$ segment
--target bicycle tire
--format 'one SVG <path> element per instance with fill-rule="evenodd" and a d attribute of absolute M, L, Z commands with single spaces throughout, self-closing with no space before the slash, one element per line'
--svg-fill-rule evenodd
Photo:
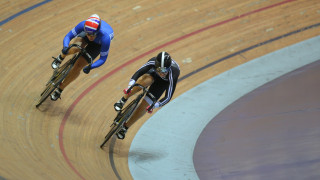
<path fill-rule="evenodd" d="M 42 92 L 37 104 L 36 105 L 37 109 L 47 98 L 56 88 L 53 84 L 49 83 L 51 84 L 48 84 L 44 91 Z"/>
<path fill-rule="evenodd" d="M 109 131 L 105 137 L 104 141 L 103 142 L 100 146 L 101 150 L 103 147 L 107 142 L 116 132 L 121 126 L 118 124 L 117 126 L 114 122 L 112 125 L 113 126 Z"/>
<path fill-rule="evenodd" d="M 65 78 L 67 76 L 73 65 L 71 62 L 71 60 L 70 60 L 64 64 L 58 71 L 57 73 L 53 75 L 47 83 L 47 85 L 43 92 L 41 94 L 37 104 L 36 105 L 37 109 L 49 96 L 58 86 Z"/>
<path fill-rule="evenodd" d="M 113 126 L 109 131 L 105 137 L 104 141 L 103 142 L 100 146 L 101 150 L 103 147 L 107 142 L 114 134 L 118 132 L 123 125 L 128 119 L 131 115 L 137 106 L 137 104 L 140 102 L 135 99 L 120 112 L 119 112 L 112 125 L 110 126 Z"/>
<path fill-rule="evenodd" d="M 59 84 L 56 80 L 58 79 L 59 81 L 59 78 L 58 77 L 64 72 L 66 68 L 65 68 L 68 63 L 69 66 L 70 62 L 68 62 L 64 64 L 60 69 L 61 70 L 55 71 L 54 71 L 53 75 L 51 77 L 47 83 L 46 82 L 46 87 L 44 91 L 42 92 L 40 96 L 41 96 L 46 92 L 46 88 L 47 89 L 49 84 L 54 84 L 52 85 Z M 49 94 L 51 94 L 50 92 Z"/>

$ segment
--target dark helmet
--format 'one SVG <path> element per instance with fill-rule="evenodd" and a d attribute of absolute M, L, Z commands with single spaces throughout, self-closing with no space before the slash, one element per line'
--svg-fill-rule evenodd
<path fill-rule="evenodd" d="M 100 18 L 97 14 L 94 14 L 90 16 L 85 22 L 84 26 L 84 30 L 87 34 L 92 35 L 96 35 L 99 31 L 101 23 L 101 19 Z"/>
<path fill-rule="evenodd" d="M 160 72 L 164 73 L 168 72 L 171 66 L 171 62 L 172 60 L 169 54 L 168 53 L 163 51 L 164 52 L 161 52 L 157 55 L 155 63 L 156 70 Z"/>

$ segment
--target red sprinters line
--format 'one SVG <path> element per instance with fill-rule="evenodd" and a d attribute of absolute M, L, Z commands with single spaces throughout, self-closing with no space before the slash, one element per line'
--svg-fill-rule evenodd
<path fill-rule="evenodd" d="M 212 25 L 203 28 L 185 35 L 173 40 L 159 46 L 136 57 L 121 65 L 105 75 L 95 82 L 79 95 L 78 97 L 72 104 L 68 109 L 60 125 L 59 132 L 59 143 L 60 149 L 66 162 L 71 168 L 81 179 L 85 179 L 77 170 L 72 164 L 69 159 L 65 151 L 63 144 L 63 133 L 66 122 L 70 115 L 73 110 L 80 100 L 86 95 L 93 89 L 103 81 L 111 76 L 123 68 L 129 65 L 145 56 L 150 54 L 160 49 L 180 41 L 202 32 L 210 29 L 227 23 L 247 16 L 256 13 L 261 12 L 268 9 L 291 2 L 295 1 L 297 0 L 284 0 L 284 1 L 268 6 L 249 12 L 232 18 Z"/>

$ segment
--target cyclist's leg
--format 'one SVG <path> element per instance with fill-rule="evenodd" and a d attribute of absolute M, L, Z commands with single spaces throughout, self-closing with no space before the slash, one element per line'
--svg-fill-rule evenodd
<path fill-rule="evenodd" d="M 65 88 L 79 76 L 82 69 L 87 65 L 88 65 L 88 63 L 84 57 L 80 56 L 79 58 L 64 80 L 60 85 L 61 86 L 59 86 L 61 90 L 65 90 L 63 89 Z"/>
<path fill-rule="evenodd" d="M 60 65 L 67 55 L 74 54 L 80 51 L 78 48 L 74 47 L 70 49 L 69 48 L 68 54 L 64 55 L 66 54 L 61 53 L 55 58 L 54 59 L 51 65 L 53 69 L 57 69 Z M 68 45 L 73 44 L 77 44 L 82 46 L 83 47 L 84 47 L 83 43 L 81 42 L 83 42 L 80 37 L 73 39 L 71 43 Z"/>
<path fill-rule="evenodd" d="M 76 38 L 68 44 L 70 45 L 73 44 L 77 44 L 81 46 L 81 47 L 85 47 L 87 44 L 84 40 L 83 42 L 83 38 L 79 37 Z M 63 53 L 60 54 L 63 59 L 68 55 L 74 54 L 81 51 L 79 50 L 81 49 L 74 47 L 73 47 L 69 49 L 68 54 L 64 55 Z"/>
<path fill-rule="evenodd" d="M 59 98 L 60 98 L 62 92 L 67 85 L 70 84 L 73 80 L 77 78 L 80 72 L 76 72 L 79 71 L 77 67 L 82 66 L 83 62 L 80 57 L 62 83 L 60 83 L 58 87 L 51 95 L 51 100 L 55 101 Z M 78 37 L 74 39 L 70 44 L 77 44 L 81 46 L 82 47 L 84 47 L 88 44 L 80 37 Z M 57 60 L 58 58 L 60 62 L 57 64 L 56 59 L 52 64 L 53 69 L 57 68 L 60 64 L 62 60 L 63 60 L 66 55 L 64 55 L 63 59 L 62 56 L 63 54 L 62 53 L 58 56 Z M 79 49 L 74 47 L 69 50 L 68 55 L 73 54 L 79 51 Z M 58 65 L 55 67 L 53 65 Z M 60 55 L 61 57 L 61 58 L 59 57 Z M 74 68 L 75 67 L 77 68 Z M 80 70 L 81 72 L 81 69 Z"/>
<path fill-rule="evenodd" d="M 78 77 L 82 69 L 89 63 L 87 59 L 85 57 L 81 56 L 80 56 L 73 68 L 67 77 L 60 86 L 61 90 L 62 90 L 74 80 Z M 101 49 L 101 45 L 88 40 L 87 35 L 86 37 L 85 33 L 78 35 L 81 37 L 79 37 L 81 41 L 81 47 L 85 47 L 86 50 L 89 55 L 94 59 L 100 54 Z"/>
<path fill-rule="evenodd" d="M 141 85 L 145 87 L 147 87 L 151 85 L 154 81 L 154 78 L 149 74 L 145 74 L 143 75 L 138 79 L 136 83 Z M 142 89 L 139 87 L 136 87 L 132 88 L 132 89 L 130 94 L 126 94 L 125 93 L 124 98 L 127 99 L 131 96 L 140 91 Z"/>
<path fill-rule="evenodd" d="M 126 127 L 128 127 L 128 128 L 133 124 L 140 118 L 144 115 L 146 111 L 145 110 L 148 106 L 149 105 L 147 101 L 144 98 L 137 108 L 128 122 L 127 124 L 126 122 Z M 154 80 L 154 78 L 149 74 L 144 74 L 138 79 L 136 83 L 141 85 L 145 87 L 151 86 L 153 84 Z M 134 87 L 129 95 L 127 94 L 125 94 L 124 98 L 128 99 L 130 96 L 136 93 L 142 89 L 139 87 Z"/>
<path fill-rule="evenodd" d="M 82 56 L 81 55 L 74 65 L 65 79 L 59 86 L 60 89 L 63 90 L 73 81 L 78 77 L 83 67 L 87 65 L 88 63 L 86 59 Z M 77 37 L 73 43 L 74 44 L 78 44 L 82 46 L 80 47 L 85 47 L 87 44 L 82 37 Z M 74 47 L 69 50 L 68 54 L 73 54 L 79 51 L 79 49 L 75 47 Z"/>
<path fill-rule="evenodd" d="M 114 107 L 116 111 L 120 111 L 121 110 L 128 99 L 128 98 L 136 93 L 142 89 L 139 87 L 133 87 L 130 94 L 126 94 L 118 101 L 114 104 Z M 147 87 L 151 85 L 154 81 L 154 79 L 151 75 L 147 73 L 147 74 L 142 75 L 137 81 L 136 83 L 141 85 L 145 87 Z"/>
<path fill-rule="evenodd" d="M 130 119 L 125 125 L 128 129 L 129 128 L 139 119 L 146 113 L 146 109 L 149 105 L 149 104 L 144 98 L 133 114 Z"/>
<path fill-rule="evenodd" d="M 136 121 L 142 117 L 146 112 L 147 107 L 153 103 L 151 99 L 148 94 L 147 94 L 136 110 L 133 114 L 129 121 L 128 121 L 126 125 L 128 128 L 133 125 Z M 159 99 L 166 89 L 168 91 L 169 83 L 164 81 L 158 77 L 154 77 L 154 82 L 149 88 L 149 92 L 155 97 L 156 101 Z"/>

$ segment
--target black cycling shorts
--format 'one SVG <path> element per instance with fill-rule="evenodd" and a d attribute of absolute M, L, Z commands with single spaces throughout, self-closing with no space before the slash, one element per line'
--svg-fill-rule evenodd
<path fill-rule="evenodd" d="M 155 69 L 151 69 L 146 73 L 149 74 L 154 78 L 154 80 L 153 84 L 149 87 L 149 91 L 156 99 L 157 100 L 161 97 L 165 90 L 167 90 L 169 86 L 169 81 L 166 81 L 161 78 L 161 77 L 156 74 Z M 151 101 L 151 97 L 148 95 L 147 95 L 150 99 Z"/>
<path fill-rule="evenodd" d="M 83 32 L 79 34 L 78 37 L 82 37 L 88 45 L 87 45 L 85 49 L 86 49 L 86 50 L 92 58 L 93 61 L 100 53 L 101 49 L 101 45 L 89 40 L 86 35 L 85 32 Z M 89 58 L 85 56 L 84 56 L 87 61 L 90 64 L 91 63 Z"/>

